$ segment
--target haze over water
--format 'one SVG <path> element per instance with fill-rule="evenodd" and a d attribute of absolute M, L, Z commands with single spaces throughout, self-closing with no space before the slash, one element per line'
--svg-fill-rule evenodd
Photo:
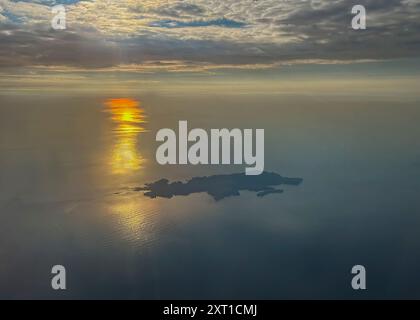
<path fill-rule="evenodd" d="M 68 274 L 68 290 L 60 294 L 60 298 L 332 298 L 358 297 L 349 287 L 350 267 L 361 262 L 370 270 L 368 297 L 413 297 L 419 294 L 416 272 L 418 268 L 418 193 L 420 189 L 418 140 L 419 136 L 417 98 L 388 101 L 379 97 L 354 98 L 349 96 L 265 94 L 263 102 L 260 95 L 189 93 L 155 93 L 123 96 L 91 95 L 1 95 L 0 164 L 0 241 L 5 244 L 0 252 L 2 262 L 0 280 L 2 298 L 37 298 L 58 297 L 49 287 L 51 265 L 65 264 Z M 261 198 L 250 192 L 216 202 L 205 193 L 170 199 L 150 199 L 131 189 L 162 178 L 180 180 L 221 173 L 243 172 L 242 166 L 158 166 L 154 158 L 156 149 L 155 134 L 161 128 L 177 128 L 178 120 L 187 120 L 191 127 L 214 128 L 264 128 L 266 135 L 266 170 L 304 179 L 302 186 L 284 188 L 286 192 Z"/>

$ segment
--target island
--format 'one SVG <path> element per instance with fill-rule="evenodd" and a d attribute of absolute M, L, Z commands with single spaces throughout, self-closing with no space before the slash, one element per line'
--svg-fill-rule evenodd
<path fill-rule="evenodd" d="M 172 182 L 166 179 L 162 179 L 151 183 L 147 183 L 141 187 L 133 188 L 136 192 L 144 191 L 144 195 L 151 198 L 171 198 L 175 196 L 186 196 L 195 193 L 208 193 L 214 200 L 218 201 L 231 196 L 239 196 L 241 191 L 247 191 L 256 192 L 258 197 L 264 197 L 270 194 L 276 194 L 283 193 L 283 189 L 275 188 L 282 185 L 299 186 L 304 180 L 300 178 L 292 178 L 284 177 L 276 173 L 268 172 L 264 172 L 260 175 L 254 176 L 248 176 L 243 173 L 207 176 L 203 177 L 195 177 L 185 182 L 178 181 Z"/>

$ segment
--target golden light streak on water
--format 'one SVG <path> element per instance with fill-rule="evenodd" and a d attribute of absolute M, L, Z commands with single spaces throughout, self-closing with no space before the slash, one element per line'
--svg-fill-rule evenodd
<path fill-rule="evenodd" d="M 145 132 L 144 125 L 147 123 L 144 111 L 138 101 L 130 98 L 119 98 L 115 99 L 109 99 L 105 101 L 106 112 L 110 114 L 110 118 L 114 125 L 114 132 L 116 141 L 112 149 L 110 160 L 110 165 L 112 173 L 122 175 L 132 173 L 141 169 L 145 161 L 138 149 L 138 137 L 140 133 Z"/>

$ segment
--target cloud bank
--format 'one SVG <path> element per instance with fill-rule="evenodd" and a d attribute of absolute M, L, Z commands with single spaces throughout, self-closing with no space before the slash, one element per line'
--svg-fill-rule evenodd
<path fill-rule="evenodd" d="M 64 1 L 54 0 L 20 1 L 0 0 L 0 68 L 46 66 L 92 69 L 128 66 L 141 70 L 143 66 L 153 66 L 163 70 L 174 63 L 193 69 L 202 67 L 211 68 L 227 66 L 240 68 L 254 66 L 261 68 L 288 63 L 303 63 L 309 61 L 349 62 L 363 60 L 395 59 L 417 57 L 420 50 L 420 0 L 362 0 L 358 2 L 366 7 L 368 14 L 368 29 L 356 31 L 351 28 L 351 9 L 354 3 L 348 0 L 194 0 L 100 0 L 84 1 L 68 0 Z M 52 18 L 51 5 L 64 4 L 67 9 L 67 30 L 51 30 L 50 23 Z"/>

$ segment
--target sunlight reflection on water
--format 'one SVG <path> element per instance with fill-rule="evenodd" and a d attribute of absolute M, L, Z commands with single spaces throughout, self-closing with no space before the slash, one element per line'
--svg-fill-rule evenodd
<path fill-rule="evenodd" d="M 138 148 L 139 134 L 146 132 L 144 125 L 147 123 L 145 113 L 139 101 L 129 98 L 119 98 L 117 99 L 109 99 L 104 102 L 105 110 L 113 124 L 114 143 L 110 152 L 109 163 L 110 173 L 124 177 L 131 178 L 143 168 L 145 160 Z M 118 224 L 122 227 L 123 237 L 132 242 L 140 245 L 153 239 L 153 222 L 153 216 L 156 209 L 156 202 L 147 201 L 137 196 L 123 195 L 119 195 L 110 203 L 108 203 L 108 208 L 117 218 Z"/>
<path fill-rule="evenodd" d="M 110 114 L 110 118 L 114 124 L 114 130 L 116 141 L 111 153 L 110 162 L 111 171 L 115 174 L 127 174 L 138 170 L 142 168 L 144 163 L 144 159 L 137 148 L 139 134 L 146 131 L 144 125 L 147 123 L 145 114 L 139 102 L 133 99 L 124 98 L 105 100 L 106 112 Z"/>

